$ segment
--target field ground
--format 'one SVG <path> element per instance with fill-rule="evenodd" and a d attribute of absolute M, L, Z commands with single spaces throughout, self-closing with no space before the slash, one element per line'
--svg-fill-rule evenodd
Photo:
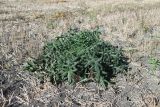
<path fill-rule="evenodd" d="M 152 59 L 160 61 L 160 0 L 0 0 L 0 106 L 5 107 L 47 107 L 160 107 L 160 66 L 155 67 L 156 63 Z M 50 40 L 64 32 L 71 27 L 77 27 L 81 29 L 91 29 L 97 26 L 99 26 L 102 32 L 102 38 L 105 40 L 110 42 L 114 45 L 122 47 L 129 59 L 131 68 L 126 75 L 119 74 L 116 78 L 113 78 L 116 84 L 114 85 L 109 85 L 107 91 L 100 87 L 95 83 L 89 83 L 84 86 L 77 84 L 76 86 L 72 87 L 66 84 L 58 87 L 54 86 L 46 80 L 43 84 L 34 74 L 23 71 L 22 67 L 24 63 L 28 58 L 32 57 L 36 58 L 40 54 L 45 42 Z"/>

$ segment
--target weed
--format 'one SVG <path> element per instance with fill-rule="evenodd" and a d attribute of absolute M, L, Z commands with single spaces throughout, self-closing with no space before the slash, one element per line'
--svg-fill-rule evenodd
<path fill-rule="evenodd" d="M 112 45 L 111 44 L 100 39 L 100 34 L 101 34 L 98 29 L 94 30 L 85 30 L 81 31 L 78 29 L 72 29 L 65 33 L 50 42 L 47 43 L 44 47 L 42 55 L 41 55 L 36 59 L 31 60 L 27 62 L 25 69 L 32 72 L 43 72 L 47 73 L 51 80 L 54 84 L 58 84 L 64 81 L 68 81 L 68 83 L 73 84 L 77 82 L 84 82 L 92 80 L 98 83 L 102 86 L 106 87 L 111 78 L 117 74 L 117 73 L 122 72 L 126 70 L 128 65 L 126 59 L 123 54 L 122 49 Z"/>
<path fill-rule="evenodd" d="M 155 71 L 160 65 L 160 60 L 159 60 L 155 58 L 151 57 L 149 60 L 149 63 L 151 66 L 152 71 Z"/>

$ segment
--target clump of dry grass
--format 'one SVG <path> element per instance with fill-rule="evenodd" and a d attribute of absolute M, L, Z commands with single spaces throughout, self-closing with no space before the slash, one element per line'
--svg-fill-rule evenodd
<path fill-rule="evenodd" d="M 38 2 L 49 3 L 62 3 L 70 1 L 68 0 L 37 0 Z"/>

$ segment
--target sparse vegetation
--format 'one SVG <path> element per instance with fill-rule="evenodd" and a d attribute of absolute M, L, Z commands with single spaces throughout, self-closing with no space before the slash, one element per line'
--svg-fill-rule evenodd
<path fill-rule="evenodd" d="M 6 107 L 10 106 L 19 107 L 19 106 L 26 107 L 39 106 L 48 107 L 53 106 L 57 107 L 61 106 L 70 107 L 108 107 L 112 106 L 119 107 L 160 107 L 160 84 L 159 79 L 160 75 L 160 17 L 159 19 L 160 11 L 160 0 L 1 0 L 0 3 L 0 107 Z M 64 75 L 65 79 L 62 80 L 60 70 L 63 70 L 68 72 L 67 67 L 73 68 L 73 66 L 69 66 L 59 69 L 59 68 L 66 64 L 62 63 L 52 72 L 49 72 L 50 65 L 53 60 L 46 56 L 45 52 L 51 55 L 53 47 L 51 45 L 55 43 L 60 46 L 59 40 L 65 39 L 70 34 L 67 30 L 71 27 L 80 29 L 83 31 L 77 30 L 69 31 L 75 33 L 87 31 L 92 32 L 96 30 L 88 30 L 93 29 L 98 25 L 101 32 L 99 40 L 100 45 L 95 45 L 94 49 L 90 51 L 91 55 L 101 52 L 101 49 L 97 48 L 104 44 L 108 47 L 114 47 L 115 50 L 122 50 L 117 47 L 122 47 L 123 53 L 128 57 L 129 67 L 128 72 L 125 74 L 116 72 L 118 71 L 114 68 L 116 76 L 110 82 L 114 81 L 115 84 L 109 84 L 106 90 L 99 86 L 100 81 L 96 80 L 95 76 L 97 72 L 95 70 L 93 76 L 91 71 L 85 74 L 79 70 L 79 72 L 75 71 L 70 83 L 78 83 L 74 85 L 67 84 L 68 79 L 68 75 Z M 95 62 L 101 63 L 101 61 L 95 61 L 99 58 L 91 58 L 87 57 L 85 61 L 82 57 L 86 54 L 80 54 L 81 56 L 78 64 L 84 64 L 88 61 L 92 62 L 91 66 L 87 70 L 92 66 L 94 71 Z M 35 71 L 34 73 L 30 72 L 23 72 L 23 64 L 28 58 L 30 61 L 30 71 Z M 52 84 L 49 80 L 49 76 L 51 77 L 54 84 L 57 84 L 62 81 L 67 81 L 57 86 Z M 68 54 L 66 59 L 73 63 L 72 55 Z M 54 73 L 58 72 L 60 79 L 54 80 Z M 63 51 L 56 51 L 62 53 L 64 57 L 66 49 Z M 69 50 L 76 49 L 74 50 L 80 49 L 73 46 Z M 63 39 L 60 35 L 65 32 L 65 37 Z M 105 74 L 101 77 L 113 77 Z M 88 47 L 79 51 L 90 49 Z M 51 65 L 60 64 L 56 62 Z M 77 73 L 82 73 L 79 77 L 75 75 L 80 75 Z M 80 82 L 85 82 L 85 85 L 81 84 Z M 61 62 L 65 60 L 61 57 Z M 46 41 L 50 41 L 46 45 Z M 108 85 L 106 81 L 104 85 Z M 83 67 L 78 67 L 78 69 L 83 68 Z M 109 81 L 109 78 L 104 79 Z M 44 58 L 47 60 L 43 62 Z M 46 63 L 46 69 L 44 64 L 44 63 Z M 103 41 L 109 41 L 109 43 Z M 106 51 L 110 51 L 107 48 Z M 84 79 L 83 76 L 87 76 Z M 59 34 L 60 38 L 57 37 Z"/>

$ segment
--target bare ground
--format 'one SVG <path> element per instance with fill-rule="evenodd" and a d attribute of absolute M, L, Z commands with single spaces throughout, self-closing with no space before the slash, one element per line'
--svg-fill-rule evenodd
<path fill-rule="evenodd" d="M 160 67 L 153 69 L 154 65 L 149 63 L 151 57 L 160 61 L 160 0 L 111 0 L 113 1 L 105 0 L 31 0 L 0 0 L 0 106 L 5 107 L 47 107 L 160 107 Z M 99 25 L 103 33 L 103 39 L 121 47 L 124 49 L 125 53 L 129 58 L 130 64 L 130 69 L 127 74 L 120 74 L 112 80 L 117 84 L 109 84 L 107 91 L 100 87 L 95 83 L 88 83 L 84 85 L 78 84 L 75 86 L 70 86 L 65 83 L 62 85 L 57 87 L 48 82 L 47 80 L 44 82 L 37 78 L 34 74 L 23 71 L 22 66 L 29 57 L 37 57 L 40 53 L 45 42 L 50 40 L 64 32 L 71 27 L 78 27 L 82 29 L 89 29 L 94 28 Z"/>

